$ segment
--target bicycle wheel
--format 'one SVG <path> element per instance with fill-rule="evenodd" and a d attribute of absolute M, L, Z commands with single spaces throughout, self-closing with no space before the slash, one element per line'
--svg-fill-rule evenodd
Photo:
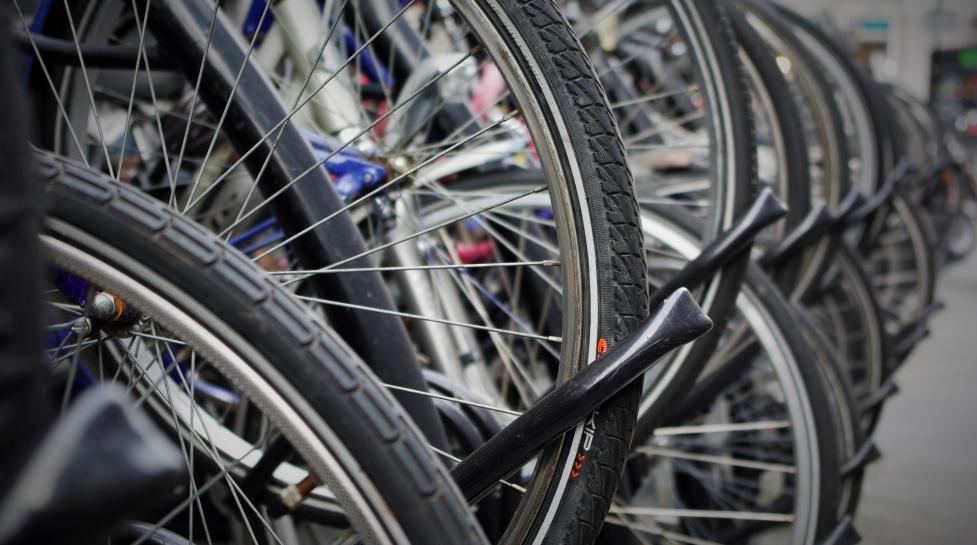
<path fill-rule="evenodd" d="M 753 122 L 742 67 L 731 50 L 733 40 L 724 4 L 713 0 L 672 0 L 660 3 L 618 2 L 607 4 L 587 14 L 576 26 L 590 51 L 619 122 L 642 202 L 687 207 L 703 219 L 703 239 L 707 242 L 732 225 L 749 204 L 757 189 L 753 185 L 756 171 Z"/>
<path fill-rule="evenodd" d="M 832 267 L 825 275 L 818 288 L 805 296 L 804 305 L 816 321 L 838 354 L 856 400 L 864 400 L 881 388 L 890 375 L 889 356 L 889 339 L 882 320 L 882 312 L 876 299 L 873 285 L 857 254 L 845 243 L 841 243 L 832 258 Z M 877 422 L 882 406 L 878 405 L 861 418 L 861 428 L 867 432 L 873 429 Z"/>
<path fill-rule="evenodd" d="M 292 113 L 267 92 L 270 83 L 252 63 L 245 64 L 236 88 L 234 66 L 250 56 L 223 15 L 197 2 L 153 7 L 144 26 L 160 45 L 183 60 L 180 90 L 186 93 L 177 134 L 187 134 L 186 118 L 207 122 L 199 149 L 205 158 L 211 146 L 224 152 L 213 175 L 198 167 L 170 200 L 183 204 L 197 186 L 196 206 L 213 203 L 208 223 L 225 234 L 249 235 L 240 243 L 256 261 L 271 265 L 282 280 L 331 321 L 371 365 L 389 368 L 417 367 L 413 360 L 436 361 L 437 354 L 415 349 L 410 337 L 419 323 L 438 322 L 453 328 L 491 333 L 501 351 L 510 338 L 528 339 L 555 362 L 554 381 L 564 380 L 597 356 L 598 349 L 622 338 L 648 314 L 636 209 L 619 137 L 594 73 L 558 11 L 547 1 L 524 3 L 488 0 L 475 3 L 334 3 L 331 12 L 306 19 L 324 22 L 314 33 L 319 52 L 332 42 L 321 38 L 349 34 L 354 45 L 329 66 L 342 75 L 316 80 L 331 104 L 345 90 L 354 98 L 348 111 L 364 117 L 350 135 L 346 125 L 330 127 L 311 111 L 306 118 L 325 140 L 326 159 L 313 156 L 304 136 L 290 121 L 277 148 L 276 122 Z M 384 304 L 386 285 L 380 275 L 439 270 L 460 278 L 457 244 L 440 238 L 445 230 L 466 229 L 466 219 L 480 225 L 492 246 L 505 247 L 507 234 L 530 240 L 493 211 L 506 203 L 501 197 L 475 210 L 461 203 L 461 214 L 435 226 L 418 215 L 416 203 L 432 198 L 457 203 L 449 183 L 474 171 L 531 168 L 543 171 L 543 184 L 528 194 L 548 197 L 560 261 L 504 260 L 491 253 L 479 263 L 483 269 L 513 267 L 551 283 L 563 309 L 557 335 L 541 335 L 535 327 L 496 327 L 476 312 L 477 324 L 411 311 L 402 300 Z M 587 446 L 602 466 L 590 465 L 572 481 L 569 470 L 581 446 L 582 424 L 538 459 L 520 512 L 505 538 L 509 542 L 562 539 L 587 543 L 599 525 L 619 469 L 633 421 L 637 389 L 629 390 L 599 410 L 597 439 Z M 385 174 L 342 199 L 331 190 L 328 157 L 336 158 L 338 149 L 350 150 L 355 160 L 383 167 Z M 297 87 L 285 93 L 296 104 L 314 106 L 302 84 L 317 76 L 291 55 L 283 57 L 269 79 L 277 82 L 298 78 Z M 88 77 L 79 77 L 80 99 L 71 102 L 87 111 L 78 127 L 93 127 L 110 118 L 86 103 Z M 392 249 L 434 239 L 445 252 L 413 252 L 409 263 Z M 372 324 L 382 316 L 396 318 L 404 343 L 392 342 Z M 382 376 L 402 400 L 425 399 L 424 385 L 399 384 Z M 196 111 L 194 82 L 214 69 L 217 90 L 202 85 L 199 100 L 209 114 Z M 155 170 L 140 161 L 137 172 L 165 172 L 166 149 L 156 143 Z M 208 36 L 228 47 L 237 43 L 237 57 L 205 46 L 203 54 L 186 50 L 208 43 Z M 267 34 L 254 56 L 274 56 L 272 35 Z M 339 292 L 332 284 L 363 277 L 377 280 L 362 290 L 352 280 Z M 503 301 L 480 294 L 481 304 L 497 309 Z M 130 26 L 129 41 L 141 36 L 139 18 Z M 192 25 L 175 25 L 176 15 L 191 13 Z M 275 24 L 299 24 L 281 10 Z M 150 114 L 147 135 L 161 132 Z M 369 74 L 367 57 L 385 69 Z M 397 296 L 415 293 L 408 281 Z M 119 11 L 109 10 L 106 20 L 119 21 Z M 168 183 L 160 186 L 166 198 L 174 195 Z M 104 43 L 111 33 L 100 33 L 94 43 Z M 64 144 L 73 147 L 66 122 Z M 227 174 L 238 163 L 250 168 Z M 424 44 L 424 55 L 409 55 Z M 458 105 L 467 114 L 457 121 Z M 99 144 L 95 156 L 107 153 Z M 270 166 L 261 174 L 265 156 Z"/>
<path fill-rule="evenodd" d="M 834 506 L 837 520 L 842 521 L 846 517 L 855 513 L 861 493 L 861 488 L 868 459 L 857 466 L 853 464 L 860 449 L 865 446 L 869 433 L 863 430 L 863 417 L 847 376 L 845 362 L 823 330 L 806 310 L 795 306 L 793 310 L 796 321 L 808 345 L 809 350 L 827 387 L 828 403 L 822 406 L 822 410 L 828 414 L 835 424 L 831 429 L 835 434 L 837 460 L 841 469 L 839 477 L 839 498 Z"/>
<path fill-rule="evenodd" d="M 284 498 L 297 493 L 331 505 L 338 519 L 318 530 L 338 538 L 352 530 L 366 543 L 431 543 L 446 539 L 453 543 L 485 542 L 462 497 L 408 419 L 344 343 L 309 316 L 303 307 L 235 250 L 156 201 L 83 167 L 38 153 L 49 208 L 42 240 L 53 269 L 54 290 L 47 292 L 49 392 L 64 409 L 78 392 L 98 382 L 118 382 L 167 430 L 182 452 L 190 479 L 181 496 L 179 489 L 152 515 L 155 529 L 164 525 L 209 539 L 236 535 L 253 541 L 278 540 L 286 522 L 268 516 L 269 496 Z M 311 484 L 314 489 L 299 493 L 293 489 Z"/>
<path fill-rule="evenodd" d="M 873 82 L 852 62 L 849 54 L 826 32 L 807 19 L 787 8 L 778 5 L 777 10 L 794 29 L 798 37 L 822 68 L 822 73 L 836 91 L 836 103 L 844 121 L 846 146 L 849 152 L 849 174 L 852 185 L 861 189 L 865 194 L 873 194 L 877 189 L 884 174 L 882 143 L 873 120 L 871 101 Z"/>
<path fill-rule="evenodd" d="M 820 319 L 820 323 L 838 351 L 856 395 L 861 400 L 874 391 L 886 380 L 888 366 L 887 339 L 881 325 L 878 308 L 873 291 L 861 266 L 852 261 L 851 250 L 840 242 L 828 257 L 820 278 L 806 277 L 816 283 L 810 287 L 798 286 L 798 275 L 805 259 L 792 260 L 793 270 L 779 271 L 778 283 Z M 788 149 L 777 156 L 777 165 L 783 165 L 781 175 L 794 164 L 790 181 L 803 189 L 808 187 L 807 154 L 803 153 L 804 139 L 801 128 L 790 121 L 799 117 L 783 75 L 768 48 L 741 15 L 734 19 L 739 41 L 751 63 L 755 64 L 754 88 L 766 90 L 762 104 L 770 104 L 768 116 L 779 130 L 770 132 L 785 135 L 783 147 Z M 863 167 L 852 168 L 852 180 L 863 180 L 860 185 L 874 188 L 877 168 L 867 164 Z M 877 411 L 865 419 L 866 430 L 871 428 L 877 415 Z M 780 184 L 777 190 L 790 192 L 789 184 Z"/>
<path fill-rule="evenodd" d="M 929 313 L 935 293 L 935 258 L 930 241 L 933 237 L 932 228 L 925 216 L 920 215 L 910 199 L 896 191 L 891 200 L 876 216 L 859 245 L 859 251 L 864 258 L 869 276 L 877 296 L 886 330 L 896 344 L 908 334 L 913 333 Z M 893 354 L 894 357 L 904 358 L 905 354 Z"/>
<path fill-rule="evenodd" d="M 699 540 L 722 543 L 770 539 L 795 543 L 812 543 L 829 532 L 837 520 L 836 507 L 842 496 L 839 473 L 843 457 L 835 416 L 821 408 L 832 404 L 830 391 L 808 350 L 786 302 L 777 289 L 757 268 L 751 268 L 737 301 L 736 312 L 724 329 L 716 351 L 689 387 L 640 415 L 633 456 L 649 458 L 628 465 L 625 505 L 612 509 L 612 520 L 630 532 L 647 533 L 680 542 Z M 695 227 L 688 228 L 673 210 L 671 216 L 644 214 L 646 237 L 670 248 L 675 256 L 696 255 Z M 649 276 L 655 278 L 681 266 L 681 259 L 653 253 L 649 258 Z M 654 388 L 654 378 L 645 379 Z M 656 395 L 652 388 L 645 395 Z"/>
<path fill-rule="evenodd" d="M 638 203 L 644 209 L 678 208 L 698 217 L 701 241 L 708 242 L 733 225 L 748 205 L 755 190 L 756 157 L 753 120 L 749 108 L 745 76 L 737 56 L 725 4 L 709 0 L 677 0 L 660 3 L 625 2 L 608 4 L 579 23 L 610 95 L 622 129 L 629 162 L 635 168 Z M 712 332 L 674 353 L 653 374 L 656 394 L 643 396 L 641 410 L 647 413 L 677 394 L 698 374 L 719 338 Z M 694 292 L 699 303 L 719 328 L 731 311 L 750 255 L 744 250 Z M 658 247 L 645 245 L 646 258 L 654 257 Z"/>
<path fill-rule="evenodd" d="M 810 170 L 806 136 L 801 125 L 792 120 L 800 119 L 801 114 L 789 84 L 776 61 L 776 55 L 752 27 L 741 10 L 730 9 L 730 18 L 739 48 L 739 53 L 747 75 L 757 127 L 758 171 L 760 181 L 772 189 L 788 207 L 790 212 L 784 221 L 772 226 L 767 233 L 772 240 L 780 240 L 800 224 L 811 208 Z M 776 282 L 787 292 L 805 288 L 800 281 L 805 262 L 816 269 L 809 259 L 796 259 L 781 267 L 776 273 Z"/>
<path fill-rule="evenodd" d="M 821 77 L 817 61 L 795 35 L 789 26 L 770 4 L 762 1 L 744 0 L 736 4 L 752 28 L 776 55 L 778 69 L 786 80 L 795 104 L 800 114 L 798 121 L 788 118 L 779 122 L 799 124 L 803 131 L 807 150 L 809 174 L 807 178 L 812 204 L 822 203 L 830 207 L 838 206 L 850 188 L 848 157 L 843 121 L 834 99 L 833 91 L 827 81 Z M 800 272 L 790 290 L 791 296 L 795 298 L 815 284 L 827 266 L 833 248 L 830 240 L 823 240 L 805 252 L 799 268 Z M 747 39 L 745 47 L 753 48 Z M 763 54 L 758 51 L 753 55 Z"/>

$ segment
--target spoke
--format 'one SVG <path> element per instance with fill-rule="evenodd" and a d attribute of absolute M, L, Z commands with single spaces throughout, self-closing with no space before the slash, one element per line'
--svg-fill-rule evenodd
<path fill-rule="evenodd" d="M 654 433 L 655 437 L 682 435 L 702 434 L 709 433 L 727 433 L 745 431 L 765 431 L 770 430 L 791 428 L 791 423 L 787 420 L 775 420 L 773 421 L 765 421 L 746 423 L 712 424 L 680 426 L 664 427 L 657 428 Z"/>
<path fill-rule="evenodd" d="M 662 537 L 671 541 L 693 545 L 723 545 L 712 541 L 705 540 L 651 526 L 647 526 L 612 515 L 607 517 L 605 522 L 627 528 L 631 530 L 658 536 Z"/>
<path fill-rule="evenodd" d="M 460 463 L 462 459 L 431 445 L 427 446 L 437 454 L 450 460 L 456 463 Z M 526 489 L 523 487 L 500 478 L 497 482 L 524 494 L 526 493 Z"/>
<path fill-rule="evenodd" d="M 530 195 L 542 192 L 548 190 L 544 185 L 525 192 L 481 208 L 469 212 L 460 216 L 449 219 L 417 232 L 380 245 L 322 268 L 318 271 L 337 268 L 342 265 L 376 253 L 393 246 L 419 237 L 443 228 L 447 226 L 477 215 L 493 208 L 512 202 Z M 286 286 L 303 278 L 298 278 L 285 282 Z"/>
<path fill-rule="evenodd" d="M 536 236 L 531 234 L 508 222 L 497 217 L 494 211 L 485 211 L 484 217 L 514 234 L 521 237 L 521 240 L 526 240 L 532 242 L 540 248 L 547 251 L 552 254 L 559 254 L 559 249 L 547 241 L 545 241 Z"/>
<path fill-rule="evenodd" d="M 260 544 L 253 530 L 250 519 L 241 502 L 242 499 L 254 513 L 270 535 L 280 545 L 285 545 L 277 534 L 263 517 L 259 510 L 243 492 L 234 479 L 228 476 L 226 480 L 233 499 L 252 540 L 255 545 Z M 215 447 L 208 426 L 203 426 L 211 455 L 220 468 L 223 465 L 220 455 Z M 178 375 L 183 388 L 189 390 L 190 388 L 182 371 L 178 369 Z M 199 411 L 196 403 L 190 398 L 191 416 Z M 164 381 L 167 396 L 172 407 L 172 399 L 169 388 L 169 381 Z M 174 362 L 178 361 L 170 346 L 166 346 L 170 357 Z M 190 428 L 192 434 L 199 435 L 194 428 Z M 155 325 L 151 323 L 151 329 L 155 334 Z M 157 344 L 157 354 L 159 355 Z M 163 361 L 160 356 L 159 361 Z M 263 442 L 259 440 L 259 444 Z"/>
<path fill-rule="evenodd" d="M 216 130 L 216 126 L 205 119 L 197 118 L 187 114 L 177 111 L 170 110 L 160 113 L 164 117 L 171 118 L 183 121 L 190 121 L 192 126 L 210 131 Z M 122 95 L 110 89 L 96 85 L 93 90 L 96 95 L 100 98 L 105 98 L 117 101 L 121 103 L 127 103 L 128 99 L 125 95 Z M 110 151 L 119 147 L 110 147 Z"/>
<path fill-rule="evenodd" d="M 422 88 L 386 112 L 339 147 L 288 182 L 280 189 L 242 217 L 238 221 L 245 219 L 299 181 L 349 146 L 397 111 L 408 104 L 430 86 L 449 73 L 456 66 L 480 50 L 480 46 L 475 46 L 461 59 L 444 72 L 440 73 Z M 243 154 L 199 196 L 188 204 L 188 208 L 192 207 L 205 198 L 208 192 L 212 190 L 266 141 L 276 129 L 286 124 L 332 80 L 328 80 L 313 91 L 297 108 L 291 111 L 282 119 L 268 130 L 248 151 Z M 399 13 L 398 17 L 417 0 L 410 0 Z M 233 229 L 236 225 L 231 225 L 227 230 Z M 396 16 L 388 25 L 396 21 Z M 220 236 L 226 235 L 225 230 Z M 380 34 L 381 30 L 371 40 Z"/>
<path fill-rule="evenodd" d="M 45 326 L 45 330 L 54 331 L 66 328 L 71 326 L 75 322 L 72 319 L 71 321 Z"/>
<path fill-rule="evenodd" d="M 218 478 L 223 477 L 245 525 L 255 545 L 259 543 L 253 531 L 248 517 L 241 502 L 243 495 L 233 478 L 229 477 L 229 469 L 223 461 L 221 454 L 216 449 L 208 426 L 203 425 L 203 434 L 194 427 L 187 428 L 190 436 L 200 443 L 210 457 L 220 470 Z M 189 500 L 199 498 L 200 494 L 210 486 L 205 485 L 174 511 L 167 514 L 159 524 L 164 524 L 189 504 Z M 283 543 L 261 516 L 260 512 L 246 496 L 243 501 L 257 514 L 259 519 L 279 544 Z M 165 399 L 159 399 L 172 409 L 175 407 L 170 390 L 170 381 L 164 379 L 162 383 L 165 390 Z M 177 367 L 180 383 L 184 389 L 191 390 L 182 372 Z M 198 414 L 199 409 L 196 403 L 191 399 L 189 403 L 191 415 Z M 256 445 L 231 465 L 235 466 L 250 454 L 258 449 Z M 157 344 L 155 361 L 161 361 L 162 357 Z M 164 368 L 161 377 L 165 378 L 169 376 L 169 366 Z M 178 361 L 168 345 L 167 349 L 175 364 Z M 159 393 L 158 385 L 154 382 L 152 389 Z M 151 329 L 155 329 L 151 324 Z"/>
<path fill-rule="evenodd" d="M 188 110 L 187 121 L 181 143 L 180 149 L 175 167 L 173 169 L 173 177 L 178 174 L 182 165 L 185 152 L 188 141 L 191 128 L 194 122 L 194 113 L 199 95 L 200 87 L 202 83 L 205 68 L 207 64 L 207 56 L 210 50 L 213 35 L 216 25 L 219 7 L 219 3 L 215 3 L 214 10 L 210 23 L 207 37 L 204 46 L 201 61 L 196 80 L 192 97 Z M 171 180 L 171 186 L 175 187 L 176 179 Z"/>
<path fill-rule="evenodd" d="M 272 248 L 269 252 L 282 246 L 320 226 L 335 217 L 349 210 L 391 186 L 413 174 L 428 164 L 432 163 L 454 148 L 462 145 L 478 136 L 479 132 L 450 148 L 441 154 L 433 156 L 392 179 L 378 186 L 372 190 L 319 220 Z M 222 237 L 233 230 L 239 223 L 250 216 L 276 198 L 314 169 L 322 165 L 390 115 L 407 102 L 403 102 L 387 112 L 349 141 L 286 184 L 239 219 L 220 234 Z M 515 111 L 482 130 L 487 130 L 495 126 L 500 125 L 515 116 Z M 420 90 L 409 98 L 419 96 Z M 443 72 L 439 77 L 447 73 Z"/>
<path fill-rule="evenodd" d="M 664 43 L 669 36 L 662 36 L 657 38 L 654 42 L 642 44 L 641 47 L 629 52 L 627 56 L 614 62 L 608 62 L 604 67 L 597 70 L 597 74 L 598 78 L 602 78 L 612 71 L 622 69 L 628 64 L 634 60 L 660 47 L 661 44 Z"/>
<path fill-rule="evenodd" d="M 193 379 L 190 385 L 190 400 L 195 399 L 196 374 L 196 351 L 191 351 L 190 360 L 190 375 Z M 201 518 L 201 522 L 208 545 L 212 545 L 212 541 L 205 513 L 201 502 L 198 497 L 196 504 Z M 188 465 L 191 484 L 191 492 L 196 493 L 197 487 L 194 475 L 195 455 L 195 449 L 191 448 L 189 451 L 189 461 Z M 194 525 L 193 524 L 194 512 L 191 508 L 189 511 L 189 532 L 188 541 L 192 542 Z M 194 428 L 194 418 L 195 414 L 191 412 L 189 423 L 190 430 Z"/>
<path fill-rule="evenodd" d="M 176 191 L 175 178 L 171 166 L 168 148 L 160 114 L 160 109 L 156 94 L 152 73 L 147 54 L 144 48 L 140 46 L 140 55 L 147 74 L 147 81 L 150 94 L 156 127 L 159 137 L 163 160 L 167 178 L 170 188 L 170 195 L 168 199 L 168 205 L 172 206 L 175 202 L 175 195 Z M 140 36 L 141 45 L 144 38 L 149 10 L 151 2 L 147 2 L 146 11 L 142 27 L 136 26 Z M 133 0 L 132 8 L 138 19 L 137 2 Z M 121 157 L 124 153 L 124 149 L 120 157 L 120 172 L 121 170 Z M 144 157 L 142 149 L 139 156 Z M 138 71 L 138 58 L 136 71 Z"/>
<path fill-rule="evenodd" d="M 125 352 L 125 357 L 131 364 L 132 369 L 136 376 L 129 375 L 130 383 L 127 388 L 127 395 L 135 389 L 145 380 L 147 388 L 135 403 L 135 407 L 140 407 L 153 392 L 159 393 L 159 385 L 163 383 L 179 362 L 175 360 L 164 368 L 159 358 L 158 344 L 153 344 L 154 349 L 150 354 L 151 360 L 144 365 L 136 359 L 136 355 L 131 350 L 137 338 L 130 339 L 129 347 L 124 346 L 119 342 Z M 162 373 L 155 379 L 149 375 L 149 369 L 159 361 Z M 136 353 L 147 343 L 141 339 L 136 347 Z"/>
<path fill-rule="evenodd" d="M 390 384 L 383 384 L 389 389 L 405 392 L 441 400 L 450 401 L 465 405 L 476 407 L 493 411 L 513 416 L 521 416 L 521 412 L 482 403 L 470 401 L 460 398 L 443 395 L 431 392 L 418 390 Z"/>
<path fill-rule="evenodd" d="M 531 214 L 516 212 L 504 209 L 490 211 L 489 215 L 499 216 L 503 216 L 521 221 L 527 223 L 531 223 L 537 225 L 541 225 L 549 228 L 556 229 L 557 227 L 555 220 L 549 220 L 538 217 Z"/>
<path fill-rule="evenodd" d="M 66 409 L 72 393 L 75 379 L 77 373 L 82 346 L 80 341 L 76 345 L 72 355 L 71 362 L 64 392 L 63 393 L 61 407 L 61 413 L 63 414 Z"/>
<path fill-rule="evenodd" d="M 457 264 L 406 266 L 391 266 L 333 269 L 309 271 L 270 271 L 266 274 L 273 276 L 292 276 L 298 273 L 309 276 L 320 274 L 325 274 L 359 272 L 388 272 L 422 270 L 453 270 L 486 269 L 522 267 L 542 266 L 546 267 L 553 266 L 560 266 L 559 260 L 540 260 L 538 261 L 528 261 L 485 263 Z"/>
<path fill-rule="evenodd" d="M 674 91 L 663 92 L 652 94 L 643 95 L 636 98 L 615 102 L 610 104 L 612 109 L 616 109 L 623 108 L 639 104 L 655 101 L 680 95 L 695 92 L 699 89 L 697 84 L 692 84 L 685 88 Z"/>
<path fill-rule="evenodd" d="M 192 184 L 189 192 L 188 203 L 192 200 L 201 179 L 206 171 L 206 166 L 220 137 L 220 131 L 230 110 L 235 96 L 253 53 L 257 39 L 261 32 L 255 32 L 251 39 L 248 49 L 239 69 L 218 122 L 213 136 L 209 144 L 202 163 Z M 266 2 L 258 22 L 258 28 L 262 27 L 272 3 Z M 219 3 L 215 3 L 215 12 L 218 8 Z M 187 212 L 188 208 L 184 208 L 183 213 Z M 194 110 L 190 109 L 191 116 Z"/>
<path fill-rule="evenodd" d="M 447 325 L 522 337 L 557 343 L 562 343 L 561 337 L 539 335 L 530 333 L 504 329 L 425 316 L 409 313 L 378 308 L 306 296 L 296 296 L 301 300 L 328 305 L 380 313 L 406 318 L 430 321 Z"/>
<path fill-rule="evenodd" d="M 701 518 L 735 520 L 752 520 L 764 522 L 770 522 L 789 523 L 794 521 L 794 515 L 788 514 L 764 512 L 711 510 L 647 507 L 619 506 L 612 506 L 610 512 L 616 514 L 642 516 L 677 518 Z"/>
<path fill-rule="evenodd" d="M 202 502 L 197 494 L 198 490 L 193 470 L 194 465 L 193 461 L 195 450 L 192 445 L 188 446 L 183 434 L 175 433 L 185 462 L 188 468 L 189 486 L 192 496 L 196 495 L 195 505 L 201 516 L 201 521 L 208 544 L 212 543 L 211 541 L 209 529 L 203 509 Z M 180 422 L 167 385 L 166 389 L 167 403 L 175 430 L 180 429 Z M 191 524 L 190 528 L 191 534 L 188 539 L 192 539 L 193 520 L 194 508 L 188 509 Z M 154 381 L 150 386 L 150 391 L 154 390 L 158 392 L 158 381 Z M 161 374 L 163 378 L 168 376 L 170 369 L 164 368 Z M 148 396 L 144 396 L 137 402 L 136 407 L 140 406 Z M 191 413 L 189 429 L 193 430 L 193 413 Z M 156 346 L 157 357 L 155 361 L 161 362 L 161 356 Z M 126 349 L 130 360 L 134 361 L 130 352 Z M 191 401 L 193 397 L 191 388 Z"/>
<path fill-rule="evenodd" d="M 650 144 L 646 145 L 631 145 L 624 148 L 629 152 L 641 151 L 674 150 L 683 149 L 694 150 L 708 150 L 711 148 L 707 145 L 691 144 L 679 144 L 675 145 L 669 144 Z"/>
<path fill-rule="evenodd" d="M 573 29 L 579 40 L 581 40 L 599 27 L 611 17 L 616 15 L 631 4 L 633 0 L 616 0 L 616 1 L 603 6 L 596 12 L 591 14 L 587 14 L 577 28 Z"/>
<path fill-rule="evenodd" d="M 19 5 L 19 2 L 15 0 L 14 5 L 23 29 L 31 44 L 36 59 L 44 75 L 62 118 L 71 138 L 78 150 L 80 158 L 86 166 L 89 166 L 88 158 L 72 125 L 59 93 L 49 72 L 45 62 L 29 28 Z"/>
<path fill-rule="evenodd" d="M 755 469 L 766 471 L 792 474 L 796 473 L 796 467 L 790 465 L 743 459 L 722 455 L 703 454 L 663 448 L 641 446 L 633 449 L 632 453 L 645 454 L 656 456 L 722 465 Z"/>
<path fill-rule="evenodd" d="M 522 251 L 514 246 L 486 221 L 482 218 L 476 216 L 473 218 L 479 225 L 483 229 L 492 237 L 494 241 L 502 246 L 514 255 L 518 260 L 529 261 L 529 260 Z M 428 185 L 435 193 L 450 200 L 463 210 L 470 211 L 466 202 L 454 196 L 456 193 L 446 190 L 439 182 L 433 182 Z M 536 267 L 530 267 L 530 270 L 546 283 L 558 294 L 562 297 L 562 288 L 546 273 Z M 490 196 L 496 196 L 495 193 Z"/>
<path fill-rule="evenodd" d="M 503 367 L 513 383 L 519 395 L 525 406 L 531 405 L 541 394 L 529 375 L 525 365 L 515 353 L 510 344 L 504 342 L 499 335 L 490 332 L 489 336 L 492 343 L 496 348 Z M 481 291 L 471 276 L 453 271 L 449 271 L 449 277 L 475 311 L 479 318 L 486 324 L 494 327 L 495 325 L 483 303 L 478 298 L 475 290 Z M 550 349 L 549 343 L 537 340 L 538 344 Z M 555 354 L 555 358 L 559 359 L 559 354 Z"/>
<path fill-rule="evenodd" d="M 508 292 L 510 304 L 505 303 L 501 300 L 483 283 L 466 271 L 462 270 L 457 272 L 451 271 L 450 275 L 457 285 L 459 278 L 464 278 L 465 286 L 473 287 L 508 317 L 511 322 L 517 325 L 524 331 L 531 331 L 534 329 L 521 317 L 516 315 L 514 309 L 518 301 L 512 298 L 512 291 Z M 451 246 L 451 242 L 446 235 L 442 234 L 442 238 L 445 245 L 452 252 L 452 256 L 445 256 L 440 250 L 437 257 L 443 261 L 449 261 L 456 257 L 456 249 Z M 547 343 L 539 342 L 537 346 L 543 346 L 555 359 L 560 360 L 560 354 Z M 488 313 L 484 311 L 484 305 L 478 309 L 479 314 L 487 324 L 494 326 L 489 317 Z M 508 352 L 513 353 L 510 346 Z M 460 284 L 459 288 L 464 289 Z"/>
<path fill-rule="evenodd" d="M 187 346 L 187 343 L 179 340 L 165 337 L 161 336 L 133 330 L 128 330 L 127 334 L 138 337 L 147 338 L 183 346 Z"/>
<path fill-rule="evenodd" d="M 90 81 L 84 60 L 75 24 L 71 12 L 68 0 L 64 0 L 63 4 L 66 11 L 66 16 L 74 42 L 91 108 L 99 137 L 102 143 L 104 156 L 110 176 L 115 177 L 110 156 L 108 150 L 105 146 L 106 144 L 101 123 L 101 119 L 99 115 L 92 91 L 91 81 Z"/>
<path fill-rule="evenodd" d="M 678 142 L 664 144 L 671 148 L 681 148 L 686 149 L 693 145 L 697 145 L 690 142 L 689 133 L 682 125 L 692 121 L 703 119 L 705 115 L 704 111 L 697 110 L 673 119 L 663 118 L 659 120 L 656 125 L 633 135 L 626 136 L 623 140 L 626 149 L 634 149 L 639 147 L 636 143 L 654 136 L 665 134 L 661 139 L 664 140 L 668 137 L 676 138 Z M 664 133 L 670 129 L 674 131 L 681 131 L 687 134 L 677 134 L 673 132 Z"/>
<path fill-rule="evenodd" d="M 348 1 L 344 0 L 336 16 L 336 20 L 330 28 L 302 86 L 297 93 L 291 108 L 293 110 L 297 107 L 323 58 L 326 50 L 341 22 Z M 234 222 L 238 221 L 247 208 L 257 186 L 265 172 L 289 124 L 282 124 L 275 137 L 270 150 L 256 176 L 255 175 L 248 192 L 235 218 Z M 335 77 L 335 73 L 327 79 L 331 81 Z"/>
<path fill-rule="evenodd" d="M 439 142 L 429 144 L 414 146 L 412 149 L 401 152 L 407 155 L 417 155 L 435 150 L 442 150 L 455 144 L 460 141 L 467 141 L 471 135 L 461 135 L 466 129 L 477 122 L 492 109 L 501 104 L 504 100 L 510 96 L 510 91 L 506 90 L 499 98 L 476 113 L 467 121 L 455 128 Z M 490 137 L 505 134 L 511 130 L 506 127 L 499 127 L 490 131 L 479 131 L 483 134 L 479 137 Z"/>
<path fill-rule="evenodd" d="M 209 479 L 191 495 L 173 508 L 168 512 L 147 532 L 141 536 L 131 545 L 140 545 L 145 542 L 157 531 L 167 524 L 177 515 L 189 506 L 192 502 L 196 501 L 207 491 L 223 479 L 228 476 L 230 470 L 235 468 L 239 465 L 256 449 L 252 449 L 236 460 L 222 468 L 219 472 Z"/>
<path fill-rule="evenodd" d="M 74 349 L 81 350 L 98 345 L 100 341 L 96 340 L 91 340 L 69 345 L 62 347 L 65 349 Z M 60 356 L 48 363 L 52 368 L 60 363 L 73 357 L 74 352 Z"/>
<path fill-rule="evenodd" d="M 135 94 L 139 72 L 139 68 L 143 54 L 145 41 L 144 42 L 145 35 L 144 31 L 148 18 L 151 4 L 151 0 L 146 2 L 146 10 L 142 22 L 140 26 L 138 10 L 134 0 L 131 6 L 134 12 L 135 23 L 139 37 L 138 51 L 139 51 L 134 68 L 125 121 L 123 125 L 123 133 L 121 141 L 121 149 L 118 164 L 116 171 L 115 178 L 118 182 L 122 171 L 133 106 L 135 102 Z"/>
<path fill-rule="evenodd" d="M 367 35 L 367 30 L 362 20 L 360 8 L 361 4 L 357 1 L 357 8 L 354 12 L 355 16 L 355 26 L 354 33 L 357 39 Z M 382 76 L 378 81 L 384 96 L 384 99 L 388 105 L 393 104 L 394 100 L 392 91 Z M 379 58 L 379 56 L 371 44 L 369 51 L 375 58 Z M 427 9 L 431 8 L 432 4 L 428 3 Z M 386 65 L 390 68 L 391 64 Z M 360 62 L 359 58 L 356 62 Z"/>

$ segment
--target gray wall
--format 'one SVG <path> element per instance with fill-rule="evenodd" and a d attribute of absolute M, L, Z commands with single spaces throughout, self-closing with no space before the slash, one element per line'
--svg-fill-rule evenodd
<path fill-rule="evenodd" d="M 931 54 L 934 49 L 963 47 L 977 44 L 977 0 L 779 0 L 784 4 L 808 15 L 832 21 L 837 28 L 849 33 L 859 27 L 860 22 L 868 20 L 888 20 L 888 30 L 877 33 L 856 30 L 854 34 L 866 37 L 884 37 L 888 44 L 888 55 L 884 62 L 875 63 L 873 69 L 878 77 L 898 84 L 921 98 L 927 98 L 929 89 Z"/>

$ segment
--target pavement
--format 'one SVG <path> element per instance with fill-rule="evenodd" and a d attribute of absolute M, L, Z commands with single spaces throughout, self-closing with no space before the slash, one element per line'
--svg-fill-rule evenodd
<path fill-rule="evenodd" d="M 884 457 L 868 468 L 855 525 L 867 545 L 977 545 L 977 256 L 972 255 L 969 259 L 950 268 L 939 279 L 936 297 L 947 305 L 932 321 L 931 335 L 918 346 L 899 373 L 897 379 L 901 392 L 886 404 L 874 438 Z"/>

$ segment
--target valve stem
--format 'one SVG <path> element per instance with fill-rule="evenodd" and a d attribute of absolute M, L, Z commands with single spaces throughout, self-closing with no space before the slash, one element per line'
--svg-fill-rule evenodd
<path fill-rule="evenodd" d="M 289 510 L 293 510 L 307 498 L 316 487 L 322 484 L 314 475 L 310 473 L 300 481 L 298 483 L 289 485 L 281 491 L 280 496 L 283 505 Z"/>

